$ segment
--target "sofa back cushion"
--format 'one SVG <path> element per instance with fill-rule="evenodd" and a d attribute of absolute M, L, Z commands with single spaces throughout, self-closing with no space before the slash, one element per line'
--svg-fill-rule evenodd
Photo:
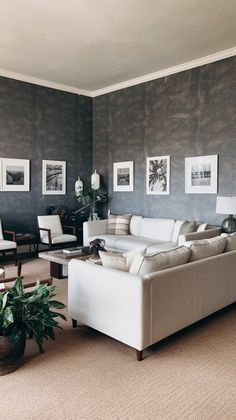
<path fill-rule="evenodd" d="M 205 258 L 220 254 L 223 252 L 226 244 L 226 239 L 227 238 L 218 236 L 208 239 L 199 240 L 191 241 L 186 241 L 183 245 L 191 250 L 191 252 L 189 260 L 190 262 L 199 260 Z"/>
<path fill-rule="evenodd" d="M 142 216 L 140 216 L 132 215 L 130 222 L 129 229 L 130 234 L 134 236 L 140 236 L 140 230 L 141 226 Z"/>
<path fill-rule="evenodd" d="M 175 220 L 173 219 L 167 219 L 143 218 L 141 222 L 140 235 L 140 237 L 144 237 L 153 239 L 163 241 L 171 242 L 174 228 Z"/>
<path fill-rule="evenodd" d="M 123 235 L 127 235 L 129 232 L 129 228 L 130 220 L 132 215 L 131 214 L 121 215 L 114 215 L 110 214 L 108 217 L 107 228 L 107 232 L 108 234 Z"/>
<path fill-rule="evenodd" d="M 215 228 L 211 229 L 208 229 L 203 231 L 190 233 L 184 235 L 184 234 L 179 235 L 178 241 L 178 245 L 182 245 L 187 241 L 193 241 L 198 240 L 207 239 L 220 236 L 219 235 L 221 230 L 221 228 Z"/>
<path fill-rule="evenodd" d="M 142 277 L 147 274 L 176 266 L 187 263 L 189 259 L 190 253 L 190 249 L 183 246 L 169 250 L 160 252 L 153 255 L 147 255 L 143 256 L 138 253 L 134 258 L 129 271 L 130 273 L 138 275 Z"/>
<path fill-rule="evenodd" d="M 221 237 L 226 237 L 226 243 L 225 247 L 224 252 L 228 252 L 236 250 L 236 233 L 229 234 L 223 233 L 222 232 Z"/>

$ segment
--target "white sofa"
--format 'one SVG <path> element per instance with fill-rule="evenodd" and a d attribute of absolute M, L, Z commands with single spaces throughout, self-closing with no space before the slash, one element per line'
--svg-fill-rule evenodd
<path fill-rule="evenodd" d="M 75 326 L 77 321 L 93 328 L 130 346 L 137 350 L 137 359 L 142 360 L 142 351 L 149 346 L 236 301 L 236 283 L 235 279 L 236 263 L 236 251 L 231 251 L 185 264 L 144 275 L 143 277 L 103 266 L 77 260 L 72 260 L 69 264 L 68 289 L 68 305 L 69 313 Z"/>
<path fill-rule="evenodd" d="M 185 221 L 183 220 L 148 218 L 144 218 L 140 216 L 133 215 L 130 220 L 129 233 L 128 235 L 112 235 L 107 233 L 107 219 L 103 220 L 92 221 L 84 222 L 83 227 L 83 240 L 84 246 L 90 245 L 88 243 L 96 238 L 100 238 L 105 240 L 105 248 L 110 251 L 122 252 L 129 251 L 142 246 L 147 246 L 147 253 L 153 253 L 159 250 L 171 249 L 175 247 L 186 240 L 185 235 L 179 235 L 181 227 Z M 197 226 L 197 231 L 201 231 L 202 229 L 207 227 L 205 223 Z M 212 236 L 214 236 L 220 232 L 220 228 L 212 231 Z"/>

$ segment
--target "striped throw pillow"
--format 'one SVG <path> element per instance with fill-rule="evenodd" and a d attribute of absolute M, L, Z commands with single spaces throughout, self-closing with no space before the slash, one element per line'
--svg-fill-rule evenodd
<path fill-rule="evenodd" d="M 127 235 L 129 231 L 129 227 L 130 221 L 132 215 L 131 214 L 123 215 L 114 215 L 110 214 L 108 217 L 107 233 L 109 234 L 122 235 Z"/>

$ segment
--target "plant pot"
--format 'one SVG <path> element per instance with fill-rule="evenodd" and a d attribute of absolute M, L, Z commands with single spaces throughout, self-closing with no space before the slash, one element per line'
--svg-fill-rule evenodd
<path fill-rule="evenodd" d="M 22 363 L 25 349 L 26 341 L 26 336 L 25 331 L 21 331 L 17 338 L 13 337 L 13 334 L 4 336 L 0 336 L 0 375 L 4 375 L 12 372 L 19 368 Z"/>

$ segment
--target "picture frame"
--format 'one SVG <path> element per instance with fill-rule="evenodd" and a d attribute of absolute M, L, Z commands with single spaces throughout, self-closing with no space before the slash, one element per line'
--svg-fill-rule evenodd
<path fill-rule="evenodd" d="M 66 161 L 48 160 L 42 160 L 42 195 L 66 195 Z"/>
<path fill-rule="evenodd" d="M 185 193 L 190 194 L 216 194 L 218 189 L 218 155 L 208 155 L 210 156 L 205 156 L 189 157 L 185 158 Z"/>
<path fill-rule="evenodd" d="M 146 195 L 170 195 L 170 156 L 168 155 L 166 156 L 161 156 L 147 157 L 146 162 Z"/>
<path fill-rule="evenodd" d="M 133 161 L 126 161 L 124 162 L 117 162 L 113 163 L 113 191 L 118 192 L 130 192 L 134 190 L 134 166 Z"/>
<path fill-rule="evenodd" d="M 1 178 L 0 182 L 1 186 L 1 191 L 12 192 L 22 192 L 30 190 L 30 161 L 25 159 L 1 158 L 0 173 Z"/>

